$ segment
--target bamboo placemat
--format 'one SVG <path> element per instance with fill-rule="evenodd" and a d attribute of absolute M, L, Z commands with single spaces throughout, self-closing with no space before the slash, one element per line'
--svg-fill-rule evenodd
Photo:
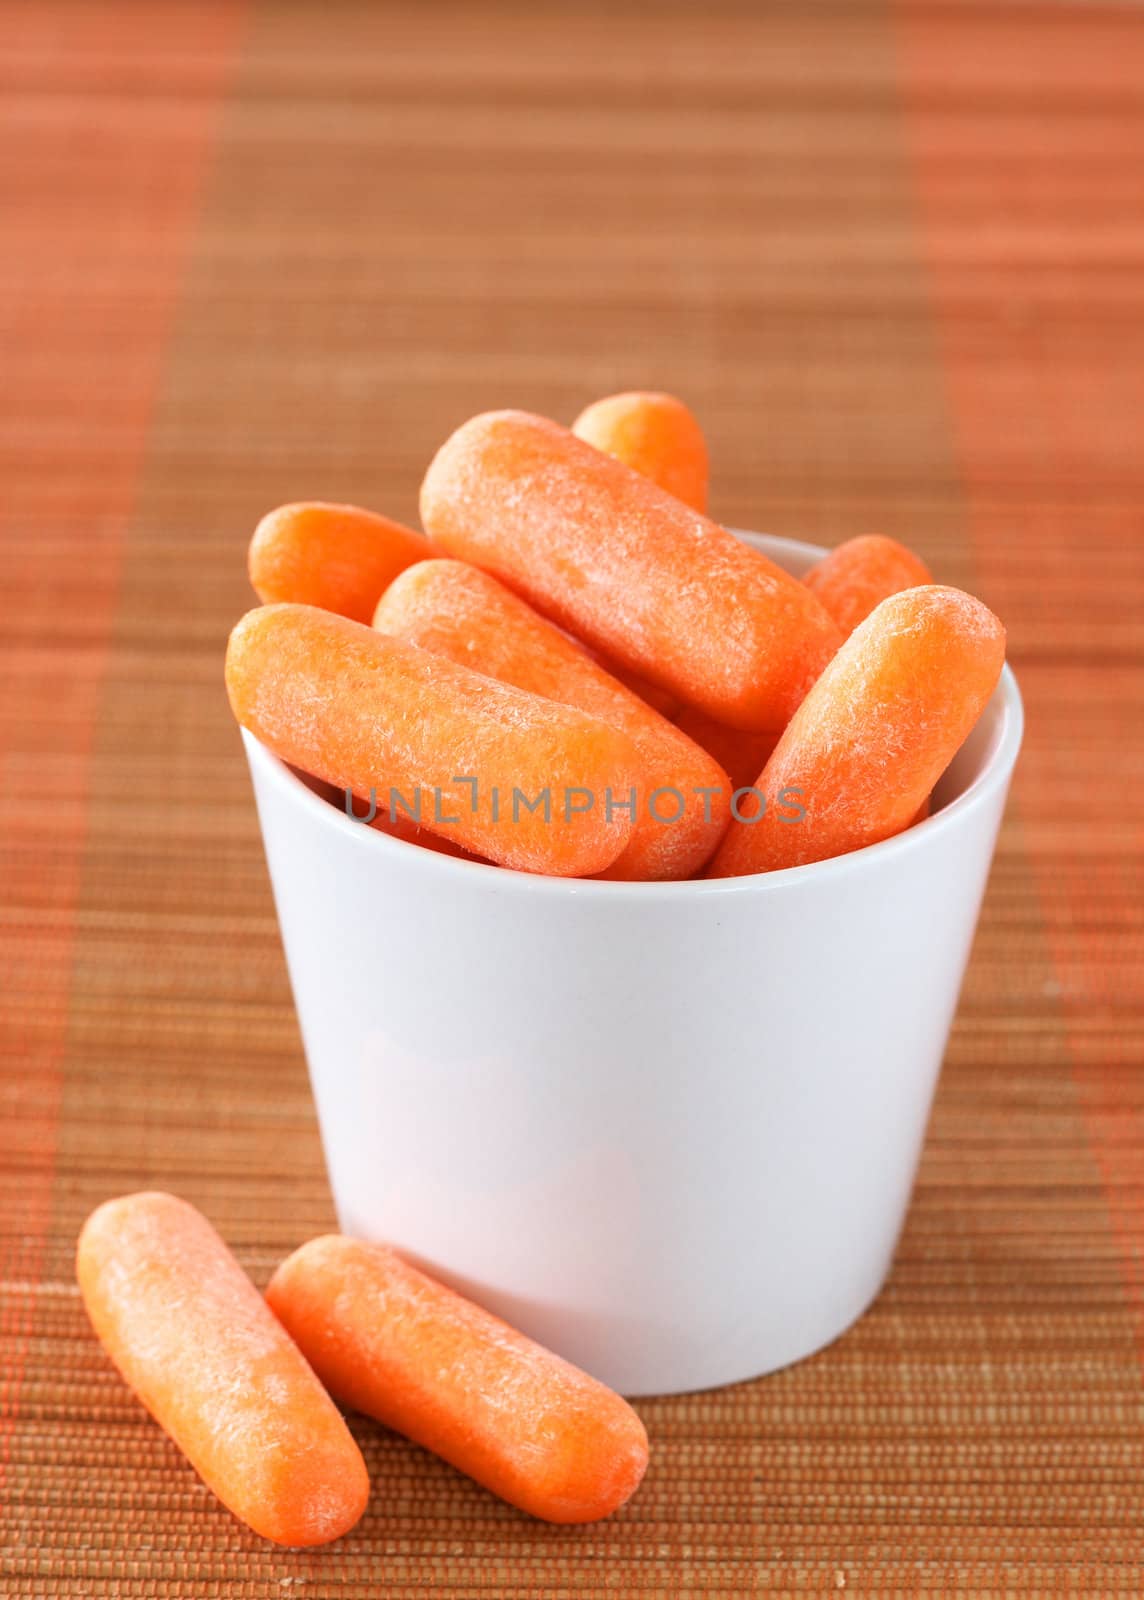
<path fill-rule="evenodd" d="M 0 712 L 2 1055 L 2 1593 L 29 1596 L 536 1595 L 1140 1593 L 1144 1588 L 1144 1140 L 1141 754 L 1144 723 L 1144 225 L 1144 14 L 1133 5 L 416 5 L 10 2 L 0 5 L 3 703 Z M 764 1382 L 641 1406 L 655 1450 L 647 1483 L 632 1505 L 600 1527 L 562 1531 L 527 1521 L 405 1442 L 355 1422 L 375 1484 L 366 1520 L 336 1548 L 298 1555 L 263 1545 L 219 1509 L 114 1376 L 86 1328 L 71 1274 L 72 1243 L 84 1213 L 107 1194 L 150 1184 L 172 1188 L 206 1209 L 256 1277 L 332 1216 L 245 771 L 220 684 L 224 635 L 248 602 L 242 547 L 264 508 L 299 496 L 355 500 L 410 520 L 422 468 L 446 431 L 474 410 L 514 403 L 567 419 L 595 395 L 634 385 L 681 391 L 713 440 L 715 513 L 728 523 L 826 541 L 880 529 L 918 546 L 942 578 L 975 588 L 1007 621 L 1030 730 L 908 1223 L 889 1285 L 870 1314 L 832 1350 Z"/>

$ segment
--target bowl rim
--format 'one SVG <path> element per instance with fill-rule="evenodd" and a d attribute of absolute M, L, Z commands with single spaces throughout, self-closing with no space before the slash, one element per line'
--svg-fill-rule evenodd
<path fill-rule="evenodd" d="M 380 863 L 392 851 L 396 862 L 419 863 L 425 870 L 477 886 L 482 877 L 493 891 L 569 898 L 589 896 L 613 901 L 633 896 L 644 902 L 652 895 L 662 900 L 694 899 L 743 894 L 772 894 L 814 880 L 824 883 L 830 874 L 836 879 L 921 848 L 984 807 L 1009 782 L 1023 738 L 1024 708 L 1016 677 L 1006 661 L 990 704 L 1000 703 L 1001 724 L 994 748 L 978 775 L 940 811 L 888 839 L 839 856 L 764 873 L 725 878 L 638 882 L 548 876 L 447 855 L 365 826 L 314 792 L 292 769 L 244 727 L 240 731 L 253 774 L 261 776 L 291 803 L 310 809 L 317 825 L 346 832 Z M 816 561 L 828 553 L 829 547 L 743 529 L 727 530 L 772 557 L 788 556 L 797 564 Z"/>

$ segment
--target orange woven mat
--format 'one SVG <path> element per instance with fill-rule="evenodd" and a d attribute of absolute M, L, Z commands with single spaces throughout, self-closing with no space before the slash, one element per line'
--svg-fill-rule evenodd
<path fill-rule="evenodd" d="M 658 5 L 103 3 L 1 3 L 0 408 L 1 1023 L 0 1593 L 25 1596 L 443 1596 L 1140 1593 L 1144 1588 L 1144 834 L 1140 798 L 1144 712 L 1144 223 L 1144 13 L 1133 5 Z M 889 1284 L 870 1314 L 831 1350 L 775 1377 L 707 1395 L 642 1403 L 654 1459 L 640 1495 L 609 1523 L 564 1531 L 528 1521 L 403 1440 L 355 1420 L 375 1485 L 365 1521 L 337 1547 L 298 1555 L 263 1544 L 220 1509 L 111 1371 L 87 1328 L 71 1274 L 74 1237 L 86 1210 L 114 1191 L 164 1185 L 204 1207 L 261 1283 L 283 1253 L 333 1220 L 246 774 L 220 681 L 227 627 L 248 604 L 243 545 L 262 510 L 295 497 L 359 501 L 411 520 L 422 469 L 445 432 L 472 411 L 512 403 L 568 419 L 591 397 L 631 385 L 677 389 L 698 410 L 713 444 L 714 513 L 725 522 L 824 541 L 881 529 L 917 546 L 941 578 L 973 588 L 1004 617 L 1029 711 L 1028 737 L 907 1226 Z"/>

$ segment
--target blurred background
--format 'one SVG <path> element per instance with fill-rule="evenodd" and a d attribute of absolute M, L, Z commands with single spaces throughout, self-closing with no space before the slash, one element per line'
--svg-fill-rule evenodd
<path fill-rule="evenodd" d="M 440 4 L 0 2 L 0 1000 L 1 1577 L 11 1595 L 279 1596 L 295 1580 L 313 1595 L 639 1594 L 1139 1592 L 1144 1585 L 1144 816 L 1140 789 L 1144 719 L 1144 12 L 1136 5 L 994 3 Z M 842 1344 L 770 1380 L 692 1399 L 641 1403 L 655 1451 L 645 1490 L 614 1522 L 583 1532 L 530 1524 L 407 1444 L 362 1425 L 375 1497 L 353 1537 L 317 1555 L 273 1551 L 219 1511 L 113 1376 L 88 1333 L 72 1282 L 72 1243 L 85 1211 L 114 1191 L 162 1185 L 203 1206 L 256 1277 L 333 1218 L 246 775 L 221 683 L 225 634 L 250 603 L 244 544 L 262 512 L 295 497 L 353 501 L 412 522 L 423 468 L 446 433 L 474 411 L 514 404 L 568 421 L 593 397 L 632 387 L 674 390 L 697 412 L 712 446 L 712 514 L 728 523 L 830 544 L 863 531 L 894 534 L 1002 615 L 1030 717 L 1026 744 L 908 1226 L 887 1291 Z"/>

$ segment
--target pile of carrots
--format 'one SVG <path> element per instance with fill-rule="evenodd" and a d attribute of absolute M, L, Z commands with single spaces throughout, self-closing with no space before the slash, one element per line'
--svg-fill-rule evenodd
<path fill-rule="evenodd" d="M 930 792 L 983 709 L 1004 664 L 1005 630 L 973 596 L 935 583 L 917 555 L 885 536 L 857 537 L 832 552 L 801 581 L 706 517 L 707 449 L 699 424 L 679 399 L 635 392 L 592 404 L 569 429 L 516 410 L 481 414 L 457 429 L 432 460 L 420 493 L 424 534 L 352 506 L 286 505 L 262 519 L 249 548 L 249 572 L 263 605 L 242 618 L 230 637 L 225 678 L 236 719 L 282 759 L 365 804 L 376 825 L 424 845 L 526 872 L 639 881 L 746 875 L 823 860 L 892 837 L 924 815 Z"/>

